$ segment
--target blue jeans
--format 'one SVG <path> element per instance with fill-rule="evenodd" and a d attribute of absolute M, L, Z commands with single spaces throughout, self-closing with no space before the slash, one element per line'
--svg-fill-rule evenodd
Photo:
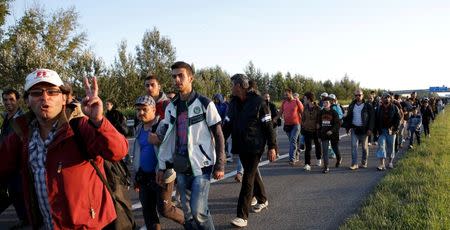
<path fill-rule="evenodd" d="M 244 171 L 243 166 L 240 160 L 240 158 L 238 158 L 237 161 L 237 166 L 236 170 L 238 174 L 239 173 L 243 175 Z"/>
<path fill-rule="evenodd" d="M 298 159 L 299 155 L 298 143 L 299 139 L 300 129 L 301 129 L 300 124 L 296 124 L 298 125 L 294 125 L 292 129 L 288 134 L 286 131 L 287 137 L 288 135 L 290 145 L 289 148 L 289 160 L 293 162 L 294 160 Z"/>
<path fill-rule="evenodd" d="M 354 129 L 351 129 L 351 143 L 352 161 L 352 165 L 356 165 L 357 164 L 358 154 L 358 147 L 360 142 L 361 142 L 362 150 L 362 162 L 363 164 L 367 162 L 368 154 L 368 138 L 367 134 L 360 134 L 362 135 L 355 134 L 355 133 Z"/>
<path fill-rule="evenodd" d="M 215 230 L 212 218 L 208 206 L 208 199 L 209 195 L 210 183 L 211 174 L 207 173 L 199 176 L 189 175 L 178 173 L 177 176 L 177 188 L 180 194 L 181 201 L 184 214 L 185 218 L 185 225 L 186 229 L 204 229 Z"/>
<path fill-rule="evenodd" d="M 394 134 L 390 135 L 387 129 L 382 129 L 381 133 L 379 134 L 378 141 L 378 150 L 377 148 L 376 154 L 377 158 L 382 158 L 386 159 L 388 155 L 390 159 L 394 159 L 395 155 L 394 146 L 396 135 Z"/>

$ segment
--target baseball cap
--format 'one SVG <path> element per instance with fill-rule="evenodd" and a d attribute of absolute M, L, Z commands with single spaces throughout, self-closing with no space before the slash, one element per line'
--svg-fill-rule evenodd
<path fill-rule="evenodd" d="M 26 77 L 25 83 L 24 90 L 27 91 L 33 86 L 37 84 L 42 82 L 46 82 L 52 84 L 56 86 L 63 86 L 64 84 L 60 77 L 55 71 L 47 69 L 37 69 Z"/>
<path fill-rule="evenodd" d="M 328 97 L 328 93 L 325 92 L 320 95 L 322 97 Z"/>
<path fill-rule="evenodd" d="M 143 96 L 138 97 L 135 103 L 135 105 L 146 105 L 153 106 L 155 105 L 155 101 L 154 100 L 151 96 L 147 95 Z"/>
<path fill-rule="evenodd" d="M 336 96 L 333 94 L 330 94 L 327 96 L 333 100 L 336 100 Z"/>

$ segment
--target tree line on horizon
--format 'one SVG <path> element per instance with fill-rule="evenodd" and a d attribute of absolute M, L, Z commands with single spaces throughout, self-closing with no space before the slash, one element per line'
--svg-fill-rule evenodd
<path fill-rule="evenodd" d="M 97 76 L 99 82 L 101 98 L 113 100 L 121 108 L 127 108 L 132 107 L 136 98 L 144 93 L 143 79 L 150 73 L 156 75 L 160 78 L 164 92 L 173 91 L 170 67 L 176 60 L 176 49 L 169 38 L 161 35 L 160 31 L 155 27 L 149 30 L 145 31 L 140 44 L 135 47 L 135 53 L 127 52 L 127 40 L 122 40 L 118 46 L 117 55 L 109 66 L 88 47 L 88 39 L 86 33 L 80 31 L 80 26 L 78 22 L 79 15 L 75 8 L 61 9 L 48 13 L 42 7 L 38 6 L 27 9 L 22 17 L 7 27 L 5 25 L 11 0 L 7 0 L 0 3 L 0 79 L 0 89 L 12 88 L 22 91 L 26 75 L 36 68 L 45 68 L 52 69 L 58 72 L 64 81 L 71 85 L 76 96 L 82 96 L 82 77 L 87 76 Z M 273 74 L 263 72 L 250 61 L 242 70 L 249 78 L 255 81 L 261 93 L 270 93 L 272 100 L 279 101 L 283 98 L 284 90 L 289 88 L 301 95 L 309 91 L 313 92 L 317 97 L 323 92 L 334 93 L 339 99 L 350 100 L 355 89 L 359 88 L 360 84 L 346 75 L 339 81 L 317 81 L 304 75 L 278 72 Z M 199 69 L 195 71 L 194 89 L 211 98 L 216 92 L 227 96 L 231 94 L 230 74 L 218 65 Z M 366 93 L 372 89 L 363 89 Z"/>

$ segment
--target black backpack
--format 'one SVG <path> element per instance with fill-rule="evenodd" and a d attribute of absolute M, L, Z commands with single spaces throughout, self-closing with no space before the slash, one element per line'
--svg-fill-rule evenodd
<path fill-rule="evenodd" d="M 69 123 L 75 134 L 75 138 L 77 143 L 86 156 L 86 159 L 91 163 L 100 179 L 104 183 L 112 197 L 117 216 L 117 219 L 103 229 L 119 230 L 126 229 L 136 229 L 136 223 L 132 212 L 130 200 L 127 193 L 131 185 L 131 175 L 124 161 L 122 160 L 114 162 L 104 159 L 104 168 L 106 179 L 94 161 L 94 160 L 88 157 L 87 149 L 83 141 L 81 140 L 78 125 L 81 118 L 72 118 Z"/>

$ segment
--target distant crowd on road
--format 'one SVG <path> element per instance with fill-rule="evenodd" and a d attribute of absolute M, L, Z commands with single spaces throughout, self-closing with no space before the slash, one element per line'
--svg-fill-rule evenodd
<path fill-rule="evenodd" d="M 103 100 L 98 97 L 99 87 L 95 78 L 84 80 L 85 97 L 78 101 L 73 96 L 70 86 L 63 82 L 57 72 L 47 69 L 37 69 L 26 77 L 24 97 L 28 113 L 19 107 L 20 92 L 11 88 L 2 92 L 5 109 L 0 136 L 0 152 L 2 156 L 0 163 L 0 212 L 13 204 L 20 222 L 12 228 L 56 229 L 136 229 L 126 191 L 131 186 L 139 193 L 146 229 L 161 229 L 160 216 L 173 220 L 185 229 L 215 229 L 208 203 L 211 179 L 219 180 L 224 177 L 225 163 L 233 161 L 233 154 L 239 155 L 235 179 L 242 186 L 238 197 L 236 215 L 229 223 L 240 228 L 247 226 L 250 212 L 259 213 L 268 207 L 268 196 L 258 166 L 265 152 L 269 161 L 275 161 L 279 155 L 276 130 L 280 125 L 289 139 L 289 166 L 299 165 L 300 155 L 304 151 L 303 169 L 310 172 L 312 165 L 311 154 L 314 142 L 315 165 L 321 167 L 323 173 L 330 173 L 330 159 L 335 158 L 334 168 L 341 167 L 343 163 L 339 146 L 341 127 L 351 136 L 351 160 L 349 171 L 368 167 L 369 145 L 376 145 L 377 170 L 382 171 L 394 167 L 394 158 L 405 143 L 411 148 L 421 143 L 422 136 L 431 138 L 429 125 L 446 106 L 441 98 L 418 98 L 415 92 L 406 97 L 387 92 L 377 95 L 373 92 L 365 96 L 361 89 L 355 89 L 353 101 L 344 108 L 333 93 L 321 92 L 319 100 L 314 99 L 317 92 L 305 92 L 303 97 L 289 89 L 284 90 L 284 98 L 279 109 L 271 102 L 269 93 L 261 94 L 253 81 L 243 74 L 236 74 L 231 77 L 231 95 L 228 100 L 222 94 L 214 94 L 213 101 L 193 89 L 194 70 L 188 63 L 179 61 L 171 65 L 171 76 L 177 92 L 165 95 L 158 76 L 150 74 L 142 82 L 147 94 L 137 97 L 134 105 L 136 117 L 139 122 L 131 133 L 125 116 L 115 108 L 115 102 L 107 99 L 103 111 Z M 124 135 L 134 133 L 135 141 L 128 155 L 128 142 Z M 132 165 L 135 177 L 130 181 L 127 167 L 121 168 L 120 163 Z M 178 206 L 173 202 L 172 195 L 176 189 Z M 358 153 L 361 145 L 361 161 Z"/>

